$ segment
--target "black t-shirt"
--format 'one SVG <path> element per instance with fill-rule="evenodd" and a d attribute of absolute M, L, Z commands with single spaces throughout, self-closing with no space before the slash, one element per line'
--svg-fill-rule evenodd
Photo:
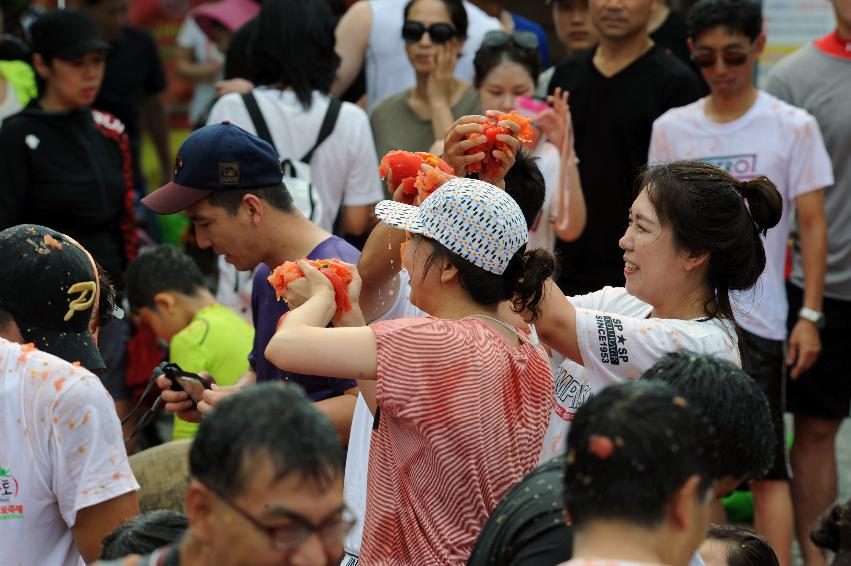
<path fill-rule="evenodd" d="M 103 82 L 93 107 L 109 112 L 121 120 L 125 126 L 135 157 L 139 139 L 139 113 L 143 100 L 148 96 L 162 92 L 166 86 L 166 79 L 156 44 L 152 36 L 146 31 L 131 27 L 124 27 L 118 41 L 112 45 L 107 57 Z"/>
<path fill-rule="evenodd" d="M 91 109 L 84 108 L 68 112 L 49 112 L 41 109 L 38 101 L 33 101 L 21 112 L 3 121 L 0 136 L 0 230 L 22 223 L 40 224 L 67 234 L 80 242 L 119 284 L 135 244 L 134 222 L 127 195 L 133 187 L 125 174 L 125 166 L 129 166 L 129 149 L 121 127 L 115 124 L 98 127 Z"/>
<path fill-rule="evenodd" d="M 468 562 L 468 566 L 551 566 L 569 560 L 572 554 L 572 528 L 566 524 L 563 514 L 561 496 L 564 471 L 564 458 L 559 457 L 535 469 L 506 494 L 494 510 L 480 532 L 478 539 Z"/>
<path fill-rule="evenodd" d="M 593 64 L 594 49 L 570 57 L 555 68 L 549 87 L 550 93 L 557 86 L 570 92 L 570 105 L 575 134 L 575 147 L 587 210 L 587 224 L 583 233 L 575 242 L 558 244 L 562 263 L 562 273 L 559 283 L 566 294 L 579 294 L 599 289 L 606 285 L 623 286 L 623 252 L 617 244 L 627 225 L 628 210 L 635 196 L 635 180 L 642 167 L 646 164 L 653 121 L 670 108 L 683 106 L 700 98 L 702 91 L 700 80 L 686 65 L 657 46 L 612 77 L 603 76 Z"/>

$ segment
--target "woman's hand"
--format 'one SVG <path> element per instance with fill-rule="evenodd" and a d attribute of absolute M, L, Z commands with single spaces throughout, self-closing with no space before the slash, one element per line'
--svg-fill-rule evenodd
<path fill-rule="evenodd" d="M 393 195 L 392 199 L 397 202 L 404 204 L 415 206 L 418 206 L 417 198 L 417 194 L 410 194 L 405 191 L 402 184 L 400 184 L 392 191 Z"/>
<path fill-rule="evenodd" d="M 335 324 L 336 327 L 347 327 L 364 326 L 366 323 L 359 304 L 359 300 L 362 286 L 362 280 L 357 269 L 357 266 L 352 264 L 340 261 L 350 272 L 352 279 L 348 286 L 347 292 L 349 300 L 351 306 L 351 310 L 343 312 L 339 323 Z"/>
<path fill-rule="evenodd" d="M 562 91 L 560 87 L 556 87 L 553 95 L 548 96 L 547 100 L 553 108 L 542 111 L 535 120 L 535 124 L 539 127 L 550 142 L 554 144 L 557 148 L 561 149 L 566 136 L 565 125 L 570 112 L 568 103 L 569 95 L 568 91 Z"/>
<path fill-rule="evenodd" d="M 486 155 L 483 151 L 468 155 L 467 151 L 487 141 L 487 137 L 483 134 L 484 128 L 483 124 L 486 120 L 484 116 L 478 115 L 468 115 L 458 118 L 446 132 L 444 136 L 443 160 L 453 168 L 458 176 L 463 177 L 467 175 L 467 165 L 482 161 Z M 473 134 L 477 133 L 482 134 L 467 140 L 467 134 Z"/>
<path fill-rule="evenodd" d="M 454 74 L 454 69 L 458 58 L 459 52 L 458 48 L 451 43 L 435 46 L 436 53 L 435 57 L 436 61 L 434 70 L 428 76 L 426 87 L 426 91 L 430 105 L 451 106 L 452 91 L 455 83 Z"/>
<path fill-rule="evenodd" d="M 493 149 L 491 153 L 498 166 L 494 175 L 488 178 L 480 175 L 481 180 L 488 182 L 500 188 L 505 189 L 504 178 L 515 162 L 516 152 L 521 149 L 522 144 L 517 137 L 521 127 L 516 123 L 510 120 L 503 120 L 498 123 L 499 126 L 509 129 L 512 134 L 499 134 L 495 137 L 496 141 L 503 143 L 507 146 L 506 150 Z M 491 110 L 486 113 L 490 116 L 498 116 L 502 114 L 498 111 Z"/>
<path fill-rule="evenodd" d="M 305 260 L 300 260 L 297 265 L 305 276 L 301 279 L 292 282 L 302 282 L 305 284 L 299 286 L 299 290 L 298 297 L 304 297 L 302 304 L 314 296 L 327 293 L 334 299 L 334 289 L 329 279 Z"/>
<path fill-rule="evenodd" d="M 214 384 L 211 389 L 203 392 L 202 399 L 197 406 L 197 412 L 202 415 L 205 415 L 214 409 L 216 405 L 220 403 L 224 399 L 244 389 L 244 385 L 237 384 L 235 385 L 220 387 Z"/>

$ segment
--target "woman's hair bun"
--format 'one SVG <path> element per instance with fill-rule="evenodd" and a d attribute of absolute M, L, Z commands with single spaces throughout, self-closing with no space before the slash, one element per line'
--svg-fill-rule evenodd
<path fill-rule="evenodd" d="M 745 199 L 752 218 L 758 229 L 764 234 L 779 223 L 782 215 L 782 198 L 774 183 L 764 176 L 740 182 L 739 190 Z"/>

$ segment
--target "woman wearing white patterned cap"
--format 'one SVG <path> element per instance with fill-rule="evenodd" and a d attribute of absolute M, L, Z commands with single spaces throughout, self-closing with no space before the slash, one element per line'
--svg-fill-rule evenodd
<path fill-rule="evenodd" d="M 547 355 L 518 330 L 499 318 L 497 305 L 512 298 L 517 309 L 536 313 L 545 282 L 556 268 L 553 256 L 544 250 L 525 251 L 528 233 L 521 209 L 505 192 L 477 179 L 451 179 L 417 207 L 390 201 L 379 203 L 375 214 L 387 223 L 413 234 L 402 261 L 411 278 L 410 301 L 432 316 L 375 323 L 365 327 L 357 302 L 360 282 L 356 276 L 349 288 L 353 306 L 342 323 L 353 328 L 325 328 L 335 311 L 334 291 L 326 278 L 302 262 L 309 300 L 290 312 L 266 350 L 266 357 L 278 366 L 293 371 L 359 379 L 359 385 L 377 416 L 371 444 L 366 521 L 361 559 L 366 564 L 465 564 L 481 525 L 507 490 L 535 466 L 547 423 L 552 394 L 552 380 Z"/>

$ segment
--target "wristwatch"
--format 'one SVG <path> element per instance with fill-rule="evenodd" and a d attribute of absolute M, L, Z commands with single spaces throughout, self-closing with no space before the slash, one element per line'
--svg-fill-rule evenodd
<path fill-rule="evenodd" d="M 806 307 L 802 307 L 799 312 L 799 317 L 809 321 L 815 324 L 818 329 L 823 329 L 825 325 L 825 315 L 821 312 Z"/>

